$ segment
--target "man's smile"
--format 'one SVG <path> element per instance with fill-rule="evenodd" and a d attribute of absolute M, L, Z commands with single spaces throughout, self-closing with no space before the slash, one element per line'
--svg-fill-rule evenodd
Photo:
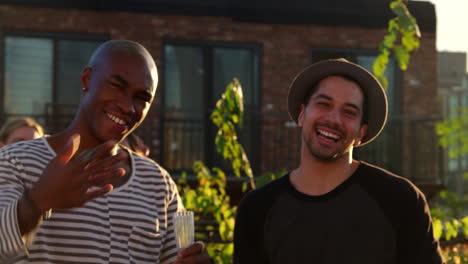
<path fill-rule="evenodd" d="M 324 129 L 317 129 L 317 135 L 320 137 L 324 137 L 329 140 L 336 142 L 341 138 L 341 136 L 335 133 L 323 130 Z"/>

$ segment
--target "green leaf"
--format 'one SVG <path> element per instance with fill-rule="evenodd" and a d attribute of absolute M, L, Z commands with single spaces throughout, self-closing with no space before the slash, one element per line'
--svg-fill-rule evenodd
<path fill-rule="evenodd" d="M 390 7 L 394 13 L 398 16 L 398 23 L 400 28 L 407 31 L 414 31 L 417 36 L 420 37 L 420 33 L 419 28 L 416 22 L 416 19 L 411 15 L 406 6 L 401 0 L 398 0 L 391 2 Z"/>
<path fill-rule="evenodd" d="M 233 122 L 235 123 L 239 123 L 240 119 L 238 115 L 237 114 L 233 114 L 231 117 Z"/>
<path fill-rule="evenodd" d="M 394 48 L 395 55 L 399 64 L 399 65 L 402 70 L 406 70 L 408 66 L 409 60 L 409 53 L 404 46 L 400 45 L 399 45 Z"/>
<path fill-rule="evenodd" d="M 456 237 L 458 233 L 457 232 L 457 228 L 455 224 L 454 226 L 454 222 L 453 222 L 447 221 L 449 222 L 445 222 L 445 231 L 446 229 L 445 235 L 445 239 L 447 240 L 451 240 L 449 239 L 454 238 Z"/>
<path fill-rule="evenodd" d="M 381 49 L 392 49 L 397 38 L 397 34 L 395 32 L 394 34 L 390 34 L 386 35 L 382 43 Z"/>
<path fill-rule="evenodd" d="M 417 48 L 419 48 L 419 39 L 415 36 L 413 32 L 404 32 L 402 36 L 402 43 L 405 48 L 407 51 L 411 51 Z"/>
<path fill-rule="evenodd" d="M 197 207 L 196 199 L 197 195 L 195 191 L 193 190 L 189 190 L 191 191 L 186 192 L 184 196 L 185 200 L 185 207 L 188 209 L 196 209 Z"/>
<path fill-rule="evenodd" d="M 468 216 L 466 216 L 460 220 L 462 224 L 462 227 L 463 233 L 466 239 L 468 239 Z"/>
<path fill-rule="evenodd" d="M 226 234 L 227 226 L 225 222 L 220 222 L 219 225 L 219 233 L 222 239 L 225 240 L 226 240 Z"/>
<path fill-rule="evenodd" d="M 440 219 L 434 219 L 433 224 L 433 228 L 434 236 L 438 241 L 441 238 L 443 229 L 442 222 Z"/>

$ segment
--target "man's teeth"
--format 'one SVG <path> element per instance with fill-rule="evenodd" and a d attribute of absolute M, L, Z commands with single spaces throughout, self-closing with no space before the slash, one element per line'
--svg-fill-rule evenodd
<path fill-rule="evenodd" d="M 120 125 L 126 125 L 126 122 L 123 120 L 111 114 L 107 113 L 107 116 L 116 123 Z"/>
<path fill-rule="evenodd" d="M 325 131 L 322 130 L 318 130 L 319 134 L 320 134 L 327 137 L 337 140 L 339 139 L 339 136 L 335 134 Z"/>

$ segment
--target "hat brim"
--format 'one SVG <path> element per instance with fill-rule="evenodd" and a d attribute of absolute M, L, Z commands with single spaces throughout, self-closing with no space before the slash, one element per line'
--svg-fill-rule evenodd
<path fill-rule="evenodd" d="M 367 121 L 368 129 L 359 146 L 369 143 L 379 135 L 385 125 L 387 119 L 388 107 L 387 97 L 383 88 L 379 82 L 369 71 L 358 65 L 350 62 L 344 59 L 332 59 L 318 62 L 309 66 L 296 76 L 290 87 L 288 95 L 288 109 L 290 117 L 297 123 L 299 114 L 301 110 L 301 106 L 310 89 L 321 80 L 329 76 L 340 75 L 348 77 L 357 82 L 365 94 L 367 105 Z"/>

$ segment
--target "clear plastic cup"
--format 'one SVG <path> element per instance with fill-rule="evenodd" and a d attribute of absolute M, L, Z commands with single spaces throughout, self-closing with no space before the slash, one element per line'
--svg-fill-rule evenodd
<path fill-rule="evenodd" d="M 180 249 L 186 248 L 187 247 L 194 243 L 194 216 L 192 211 L 181 211 L 175 213 L 173 219 L 177 247 Z"/>

